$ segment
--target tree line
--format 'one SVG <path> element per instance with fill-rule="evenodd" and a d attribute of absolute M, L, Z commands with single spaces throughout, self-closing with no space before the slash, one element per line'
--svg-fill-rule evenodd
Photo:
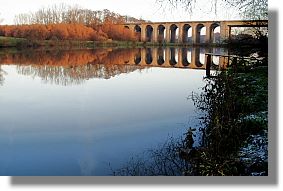
<path fill-rule="evenodd" d="M 51 7 L 43 8 L 33 13 L 20 14 L 15 16 L 15 25 L 6 25 L 0 26 L 0 36 L 24 38 L 32 40 L 89 40 L 102 41 L 110 39 L 115 40 L 129 41 L 134 41 L 138 39 L 138 34 L 137 33 L 117 24 L 123 23 L 144 22 L 144 20 L 128 16 L 124 16 L 110 11 L 106 9 L 101 11 L 95 11 L 87 9 L 83 9 L 76 6 L 69 6 L 62 4 L 58 5 L 55 5 Z"/>
<path fill-rule="evenodd" d="M 217 7 L 218 3 L 219 4 L 224 8 L 228 8 L 232 7 L 239 11 L 239 15 L 244 19 L 253 20 L 268 19 L 268 0 L 211 0 L 213 1 L 208 1 L 210 4 L 211 10 L 215 10 L 214 11 L 216 15 Z M 167 7 L 178 8 L 182 7 L 183 8 L 191 13 L 195 12 L 194 11 L 194 8 L 199 6 L 200 1 L 192 0 L 156 0 L 156 2 L 160 4 L 161 7 Z M 211 15 L 211 12 L 207 13 Z"/>
<path fill-rule="evenodd" d="M 45 25 L 41 24 L 23 25 L 8 25 L 0 26 L 0 36 L 22 38 L 26 38 L 30 40 L 85 40 L 100 41 L 104 41 L 109 39 L 125 41 L 134 41 L 138 38 L 138 34 L 122 26 L 116 25 L 110 23 L 106 23 L 102 25 L 95 28 L 89 27 L 82 24 L 69 24 L 62 23 L 58 24 L 51 24 Z"/>
<path fill-rule="evenodd" d="M 15 25 L 30 24 L 46 24 L 44 25 L 53 24 L 65 23 L 70 24 L 82 24 L 88 26 L 94 26 L 103 24 L 105 22 L 109 22 L 117 24 L 125 22 L 129 23 L 138 22 L 143 22 L 146 20 L 134 18 L 130 16 L 118 14 L 107 9 L 95 11 L 93 10 L 80 8 L 79 6 L 68 6 L 64 4 L 60 4 L 58 5 L 54 5 L 49 7 L 45 7 L 40 9 L 36 12 L 30 13 L 19 14 L 15 16 L 14 21 Z"/>

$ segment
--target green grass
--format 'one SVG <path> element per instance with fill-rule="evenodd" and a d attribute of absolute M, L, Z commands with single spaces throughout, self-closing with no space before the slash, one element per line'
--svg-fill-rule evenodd
<path fill-rule="evenodd" d="M 23 38 L 6 37 L 0 36 L 0 47 L 15 47 L 19 48 L 32 47 L 62 47 L 83 48 L 108 47 L 127 48 L 131 48 L 136 47 L 134 48 L 151 47 L 178 47 L 191 46 L 191 45 L 179 43 L 167 43 L 145 42 L 123 41 L 90 41 L 68 40 L 31 40 Z"/>
<path fill-rule="evenodd" d="M 62 47 L 81 48 L 85 48 L 106 47 L 117 47 L 121 48 L 132 47 L 143 47 L 144 43 L 140 42 L 124 41 L 106 41 L 102 42 L 98 41 L 97 42 L 93 41 L 89 41 L 71 40 L 30 40 L 23 38 L 6 37 L 0 36 L 0 47 L 4 48 L 13 47 L 19 48 L 32 47 Z"/>
<path fill-rule="evenodd" d="M 21 44 L 27 43 L 28 42 L 27 39 L 22 38 L 6 37 L 0 36 L 0 47 L 16 47 L 20 45 Z"/>
<path fill-rule="evenodd" d="M 63 47 L 82 48 L 93 48 L 94 44 L 93 41 L 88 41 L 68 40 L 61 41 L 53 40 L 30 40 L 23 38 L 6 37 L 0 36 L 0 47 L 4 48 L 8 48 L 13 47 L 17 48 L 36 47 Z"/>

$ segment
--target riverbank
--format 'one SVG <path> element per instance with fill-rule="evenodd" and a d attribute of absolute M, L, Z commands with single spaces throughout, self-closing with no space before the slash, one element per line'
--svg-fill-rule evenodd
<path fill-rule="evenodd" d="M 268 138 L 267 140 L 268 130 L 268 64 L 266 59 L 255 61 L 239 60 L 232 60 L 232 64 L 227 71 L 223 71 L 215 77 L 207 80 L 207 85 L 203 88 L 204 92 L 200 95 L 193 95 L 192 97 L 198 109 L 205 113 L 201 118 L 203 137 L 203 142 L 201 147 L 195 148 L 191 145 L 186 147 L 181 150 L 182 158 L 193 165 L 185 174 L 191 175 L 212 176 L 236 176 L 268 175 L 268 161 L 267 152 Z"/>
<path fill-rule="evenodd" d="M 115 41 L 111 40 L 103 41 L 96 41 L 62 40 L 30 40 L 25 38 L 21 38 L 7 37 L 0 36 L 0 48 L 15 48 L 19 49 L 30 48 L 36 48 L 40 47 L 47 48 L 54 47 L 58 48 L 62 47 L 77 48 L 84 48 L 107 47 L 128 48 L 132 48 L 155 47 L 189 47 L 193 46 L 212 47 L 236 47 L 240 45 L 236 43 L 230 43 L 216 44 L 195 44 L 193 45 L 189 43 L 162 43 L 146 42 L 124 41 Z M 248 44 L 244 46 L 249 46 Z"/>
<path fill-rule="evenodd" d="M 261 60 L 254 60 L 234 59 L 226 71 L 220 71 L 212 77 L 205 79 L 206 83 L 201 94 L 199 95 L 193 93 L 189 98 L 193 100 L 199 112 L 200 127 L 191 127 L 182 139 L 171 138 L 159 148 L 148 151 L 147 155 L 151 156 L 151 159 L 145 158 L 133 159 L 120 169 L 113 172 L 114 175 L 133 176 L 156 176 L 160 175 L 169 176 L 183 175 L 190 176 L 268 176 L 268 68 L 267 55 L 261 55 L 267 57 Z M 199 144 L 195 144 L 195 134 L 202 131 L 202 142 Z"/>
<path fill-rule="evenodd" d="M 89 41 L 69 40 L 29 40 L 24 38 L 4 37 L 0 36 L 0 48 L 16 48 L 20 49 L 27 48 L 27 47 L 31 48 L 46 47 L 44 48 L 56 47 L 60 48 L 61 47 L 80 48 L 84 48 L 105 47 L 131 47 L 142 46 L 142 43 L 127 41 Z"/>

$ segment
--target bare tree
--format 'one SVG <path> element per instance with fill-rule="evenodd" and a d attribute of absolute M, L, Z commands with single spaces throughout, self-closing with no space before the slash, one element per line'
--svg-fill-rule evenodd
<path fill-rule="evenodd" d="M 0 17 L 0 25 L 2 23 L 4 19 Z M 1 12 L 0 15 L 1 17 Z"/>
<path fill-rule="evenodd" d="M 254 19 L 252 20 L 261 19 L 268 19 L 268 0 L 233 0 L 231 1 L 235 4 L 233 5 L 239 5 L 239 9 L 244 19 Z"/>
<path fill-rule="evenodd" d="M 0 64 L 0 86 L 4 84 L 4 79 L 5 81 L 4 75 L 7 74 L 2 68 Z"/>
<path fill-rule="evenodd" d="M 63 23 L 72 24 L 82 24 L 88 26 L 92 26 L 99 25 L 107 21 L 111 21 L 112 23 L 131 22 L 136 22 L 143 21 L 132 17 L 125 16 L 118 14 L 106 9 L 101 11 L 96 11 L 82 8 L 77 5 L 73 6 L 68 6 L 64 4 L 60 4 L 58 5 L 54 5 L 50 7 L 44 7 L 39 10 L 35 12 L 31 13 L 20 14 L 15 16 L 14 23 L 18 25 L 27 24 L 46 24 L 44 25 L 53 24 Z"/>
<path fill-rule="evenodd" d="M 24 13 L 25 14 L 20 14 L 16 15 L 14 19 L 14 23 L 17 25 L 30 24 L 32 23 L 32 18 L 30 14 Z"/>
<path fill-rule="evenodd" d="M 212 9 L 216 10 L 217 5 L 218 3 L 222 3 L 227 7 L 236 7 L 239 11 L 243 19 L 267 19 L 268 15 L 268 0 L 213 0 L 214 6 Z M 193 0 L 156 0 L 160 5 L 164 7 L 181 8 L 188 10 L 191 14 L 193 12 L 193 8 L 196 6 L 199 1 Z M 209 5 L 211 1 L 212 0 L 207 0 L 208 4 Z"/>

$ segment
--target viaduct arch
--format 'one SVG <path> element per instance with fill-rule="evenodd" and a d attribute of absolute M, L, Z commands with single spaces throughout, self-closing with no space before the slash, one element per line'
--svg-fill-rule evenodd
<path fill-rule="evenodd" d="M 218 27 L 220 27 L 220 42 L 229 39 L 231 35 L 231 28 L 236 27 L 268 27 L 268 20 L 233 20 L 229 21 L 199 21 L 177 22 L 156 22 L 134 23 L 130 23 L 120 24 L 122 25 L 130 30 L 134 31 L 139 34 L 139 40 L 143 42 L 151 42 L 160 43 L 164 42 L 169 43 L 192 43 L 190 44 L 210 43 L 214 42 L 215 37 L 214 30 Z M 200 33 L 202 28 L 206 29 L 205 39 L 201 39 L 204 41 L 203 43 L 200 38 Z M 189 37 L 189 30 L 191 34 L 191 37 Z"/>

